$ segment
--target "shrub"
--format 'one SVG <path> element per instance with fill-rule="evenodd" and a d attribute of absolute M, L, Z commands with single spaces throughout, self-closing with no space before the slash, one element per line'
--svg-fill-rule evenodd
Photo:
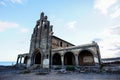
<path fill-rule="evenodd" d="M 49 73 L 46 72 L 40 72 L 36 73 L 36 75 L 45 75 Z"/>
<path fill-rule="evenodd" d="M 24 71 L 18 73 L 20 74 L 26 74 L 30 73 L 30 70 L 26 70 Z"/>
<path fill-rule="evenodd" d="M 75 69 L 75 67 L 73 66 L 67 66 L 66 69 L 68 71 L 74 71 Z"/>

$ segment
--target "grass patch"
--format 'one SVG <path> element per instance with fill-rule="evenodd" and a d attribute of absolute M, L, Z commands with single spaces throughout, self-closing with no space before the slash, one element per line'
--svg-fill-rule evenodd
<path fill-rule="evenodd" d="M 40 72 L 36 73 L 36 75 L 45 75 L 49 73 L 47 72 Z"/>
<path fill-rule="evenodd" d="M 27 70 L 19 72 L 19 74 L 29 74 L 30 72 L 30 70 Z"/>
<path fill-rule="evenodd" d="M 75 67 L 71 66 L 67 66 L 66 69 L 68 71 L 75 71 Z"/>

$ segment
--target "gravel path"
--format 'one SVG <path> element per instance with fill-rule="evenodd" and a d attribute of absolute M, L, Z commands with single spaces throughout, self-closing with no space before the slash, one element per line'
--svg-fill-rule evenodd
<path fill-rule="evenodd" d="M 63 74 L 51 73 L 44 75 L 36 75 L 36 73 L 22 74 L 17 74 L 13 73 L 15 74 L 10 73 L 6 74 L 8 73 L 3 73 L 1 74 L 0 75 L 0 80 L 120 80 L 120 75 L 118 74 L 116 74 L 104 73 L 105 74 L 99 73 L 100 74 L 96 73 L 98 74 L 94 73 L 71 73 Z"/>
<path fill-rule="evenodd" d="M 36 73 L 38 72 L 25 73 L 27 74 L 20 73 L 21 70 L 7 69 L 0 68 L 0 80 L 120 80 L 120 74 L 116 73 L 81 73 L 75 72 L 63 74 L 64 73 L 50 72 L 49 74 L 43 75 L 39 75 L 41 74 L 37 75 Z"/>

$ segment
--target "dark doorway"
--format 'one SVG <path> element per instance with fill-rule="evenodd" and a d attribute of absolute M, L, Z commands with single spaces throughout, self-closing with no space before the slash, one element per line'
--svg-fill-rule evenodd
<path fill-rule="evenodd" d="M 25 56 L 24 60 L 24 64 L 27 64 L 28 56 Z"/>
<path fill-rule="evenodd" d="M 52 65 L 61 65 L 61 57 L 59 53 L 55 53 L 53 56 L 52 61 Z"/>
<path fill-rule="evenodd" d="M 80 52 L 78 58 L 79 60 L 78 61 L 80 66 L 93 66 L 94 64 L 94 58 L 91 52 L 87 50 L 84 50 Z"/>
<path fill-rule="evenodd" d="M 66 54 L 65 52 L 64 59 L 64 64 L 67 65 L 75 65 L 75 57 L 73 53 L 71 52 L 67 52 Z"/>
<path fill-rule="evenodd" d="M 41 64 L 41 55 L 39 51 L 37 54 L 36 52 L 35 59 L 35 64 Z"/>

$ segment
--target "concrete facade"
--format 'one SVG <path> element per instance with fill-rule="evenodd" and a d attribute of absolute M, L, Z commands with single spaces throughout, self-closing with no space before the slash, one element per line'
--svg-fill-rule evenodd
<path fill-rule="evenodd" d="M 101 63 L 101 58 L 98 44 L 97 43 L 93 41 L 92 43 L 78 46 L 76 46 L 73 44 L 64 40 L 53 35 L 53 27 L 54 26 L 50 25 L 50 21 L 47 20 L 47 16 L 44 16 L 44 15 L 43 11 L 40 16 L 40 19 L 37 21 L 31 37 L 31 41 L 29 53 L 25 54 L 22 54 L 18 55 L 17 64 L 18 65 L 23 65 L 27 67 L 30 67 L 34 65 L 38 65 L 41 68 L 43 68 L 44 64 L 43 62 L 47 59 L 49 62 L 49 68 L 65 68 L 67 66 L 72 66 L 81 68 L 82 67 L 100 67 Z M 23 57 L 24 61 L 22 63 L 22 59 Z"/>
<path fill-rule="evenodd" d="M 101 63 L 100 54 L 99 48 L 97 44 L 93 42 L 94 43 L 88 44 L 77 46 L 68 47 L 60 49 L 52 49 L 52 60 L 54 60 L 50 62 L 52 62 L 52 67 L 59 67 L 64 68 L 66 66 L 72 65 L 77 67 L 86 66 L 100 66 Z M 57 58 L 54 58 L 55 55 L 60 55 L 55 57 Z M 60 60 L 62 61 L 59 61 Z M 55 61 L 57 62 L 54 62 Z"/>

